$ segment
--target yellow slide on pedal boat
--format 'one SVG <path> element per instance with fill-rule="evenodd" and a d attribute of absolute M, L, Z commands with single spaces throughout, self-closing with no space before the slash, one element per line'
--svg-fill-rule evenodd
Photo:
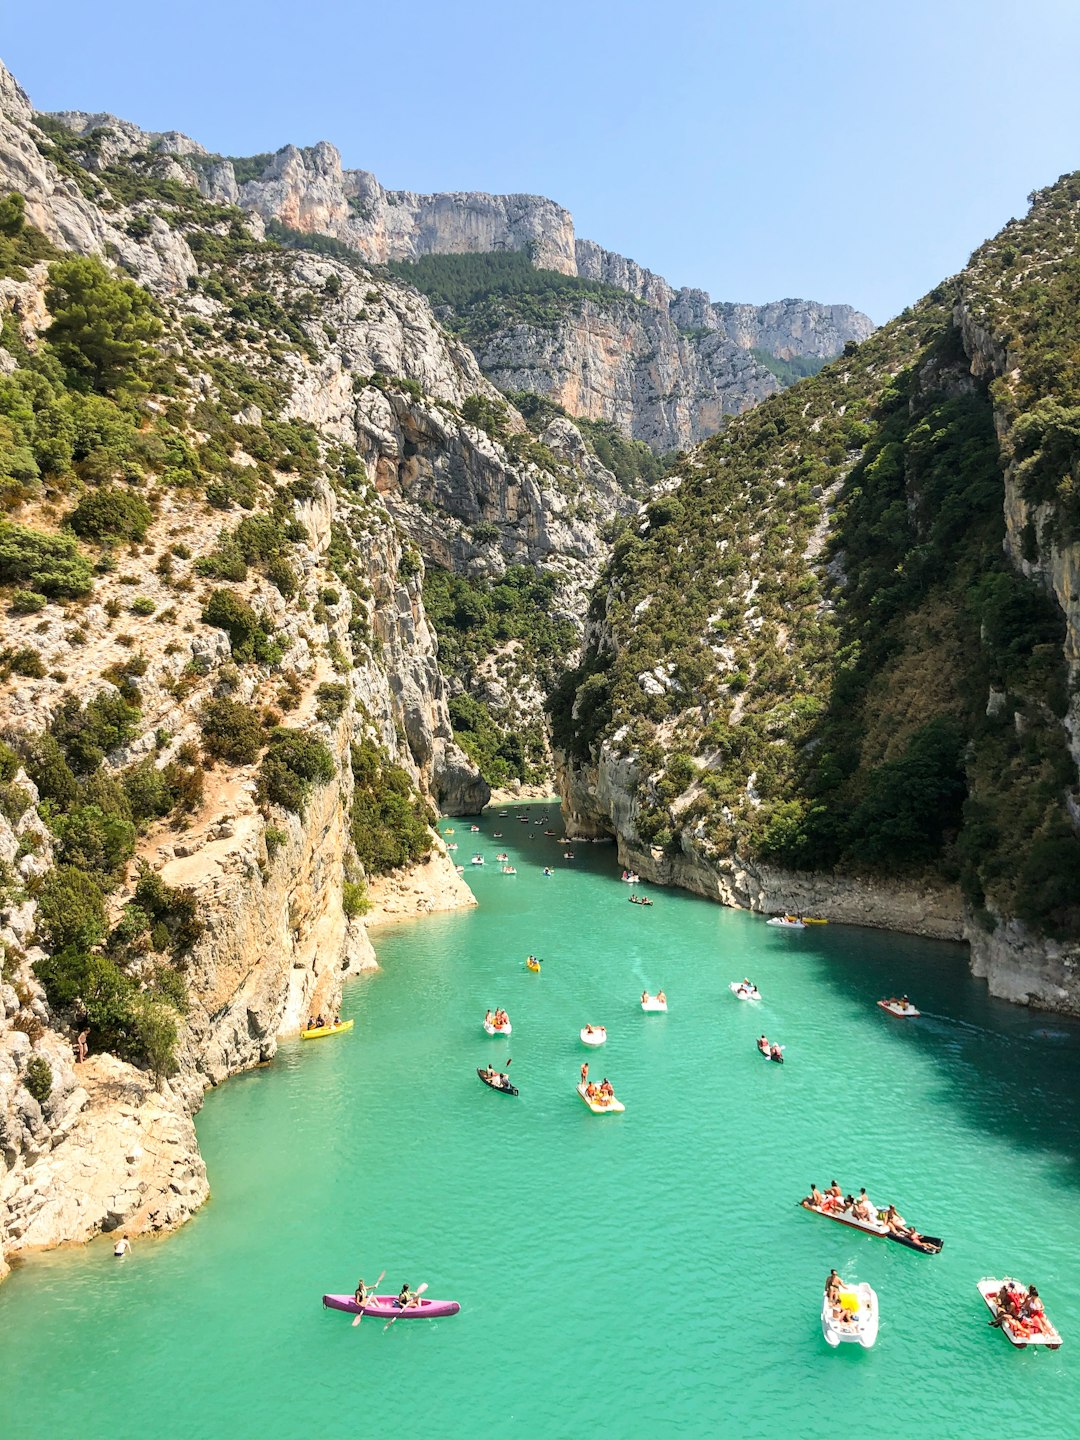
<path fill-rule="evenodd" d="M 336 1025 L 326 1025 L 301 1031 L 301 1039 L 306 1040 L 321 1038 L 351 1030 L 354 1024 L 354 1019 L 349 1019 Z"/>

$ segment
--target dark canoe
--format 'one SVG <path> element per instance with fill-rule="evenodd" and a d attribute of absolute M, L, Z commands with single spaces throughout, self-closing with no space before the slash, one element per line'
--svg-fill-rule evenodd
<path fill-rule="evenodd" d="M 497 1074 L 489 1078 L 481 1068 L 477 1067 L 477 1075 L 488 1087 L 500 1093 L 517 1096 L 519 1092 L 507 1079 Z"/>
<path fill-rule="evenodd" d="M 906 1235 L 898 1235 L 888 1231 L 880 1220 L 875 1224 L 857 1219 L 850 1210 L 836 1211 L 827 1211 L 810 1204 L 798 1202 L 803 1208 L 868 1234 L 887 1239 L 923 1254 L 938 1254 L 943 1246 L 943 1240 L 937 1237 L 926 1236 L 919 1242 Z"/>

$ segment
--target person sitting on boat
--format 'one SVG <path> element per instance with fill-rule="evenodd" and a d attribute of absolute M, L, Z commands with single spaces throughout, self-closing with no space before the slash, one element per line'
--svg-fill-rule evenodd
<path fill-rule="evenodd" d="M 418 1294 L 412 1291 L 406 1282 L 402 1287 L 397 1297 L 396 1302 L 397 1307 L 403 1309 L 417 1306 L 420 1302 L 420 1298 Z"/>
<path fill-rule="evenodd" d="M 834 1306 L 839 1305 L 839 1297 L 843 1282 L 837 1271 L 833 1267 L 827 1276 L 825 1284 L 825 1294 L 830 1303 Z"/>
<path fill-rule="evenodd" d="M 782 1063 L 783 1059 L 783 1047 L 778 1044 L 773 1043 L 770 1048 L 770 1059 Z"/>
<path fill-rule="evenodd" d="M 838 1183 L 834 1178 L 827 1189 L 826 1195 L 837 1200 L 843 1200 L 843 1192 Z"/>
<path fill-rule="evenodd" d="M 494 1015 L 491 1009 L 488 1009 L 485 1014 L 484 1023 L 494 1025 L 495 1023 Z"/>
<path fill-rule="evenodd" d="M 606 1076 L 601 1082 L 600 1089 L 601 1094 L 610 1097 L 614 1097 L 614 1091 L 612 1086 Z"/>
<path fill-rule="evenodd" d="M 1046 1318 L 1042 1302 L 1036 1287 L 1032 1284 L 1028 1289 L 1027 1293 L 1020 1306 L 1019 1317 L 1022 1321 L 1026 1322 L 1030 1329 L 1038 1333 L 1052 1333 L 1053 1328 Z"/>
<path fill-rule="evenodd" d="M 358 1306 L 362 1307 L 367 1303 L 370 1293 L 361 1277 L 354 1293 L 354 1299 Z"/>
<path fill-rule="evenodd" d="M 759 1037 L 757 1043 L 757 1047 L 762 1054 L 767 1055 L 770 1053 L 770 1044 L 765 1035 L 764 1034 Z"/>
<path fill-rule="evenodd" d="M 815 1184 L 811 1184 L 809 1195 L 800 1202 L 802 1205 L 815 1208 L 822 1208 L 825 1204 L 825 1198 L 817 1188 Z"/>
<path fill-rule="evenodd" d="M 852 1209 L 854 1217 L 865 1222 L 877 1222 L 877 1212 L 870 1201 L 864 1188 L 860 1190 L 860 1197 L 855 1203 Z"/>
<path fill-rule="evenodd" d="M 642 992 L 641 1001 L 642 1004 L 648 1004 L 651 998 L 647 990 Z"/>
<path fill-rule="evenodd" d="M 657 1002 L 661 1004 L 666 1004 L 666 994 L 662 989 L 657 993 L 656 998 Z"/>

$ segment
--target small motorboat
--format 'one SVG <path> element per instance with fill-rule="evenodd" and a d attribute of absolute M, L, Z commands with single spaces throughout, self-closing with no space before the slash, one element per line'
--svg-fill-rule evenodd
<path fill-rule="evenodd" d="M 541 962 L 533 957 L 529 957 L 525 963 L 526 968 L 533 973 L 541 973 Z"/>
<path fill-rule="evenodd" d="M 786 915 L 781 916 L 774 916 L 766 922 L 769 926 L 801 930 L 805 928 L 806 923 L 802 918 Z"/>
<path fill-rule="evenodd" d="M 583 1043 L 592 1046 L 598 1046 L 604 1044 L 607 1038 L 606 1026 L 599 1026 L 587 1025 L 580 1030 L 580 1037 Z"/>
<path fill-rule="evenodd" d="M 475 866 L 482 866 L 485 864 L 485 860 L 482 854 L 477 853 L 472 856 L 470 863 Z"/>
<path fill-rule="evenodd" d="M 601 1097 L 595 1086 L 593 1096 L 588 1096 L 585 1083 L 579 1083 L 576 1088 L 579 1095 L 591 1111 L 596 1114 L 620 1113 L 625 1111 L 625 1106 L 614 1096 Z"/>
<path fill-rule="evenodd" d="M 823 1208 L 803 1199 L 799 1203 L 803 1208 L 868 1234 L 888 1239 L 924 1254 L 938 1254 L 944 1243 L 940 1238 L 926 1235 L 915 1241 L 910 1233 L 892 1231 L 880 1218 L 881 1212 L 877 1212 L 878 1218 L 871 1222 L 855 1216 L 851 1209 L 835 1208 Z"/>
<path fill-rule="evenodd" d="M 839 1293 L 839 1305 L 833 1306 L 826 1293 L 823 1297 L 821 1319 L 823 1334 L 830 1347 L 835 1348 L 842 1342 L 858 1343 L 864 1348 L 871 1348 L 877 1339 L 878 1327 L 878 1301 L 876 1293 L 866 1282 L 853 1287 L 841 1286 Z"/>
<path fill-rule="evenodd" d="M 513 1096 L 517 1096 L 519 1092 L 511 1083 L 507 1074 L 502 1072 L 493 1072 L 489 1075 L 485 1069 L 477 1066 L 477 1075 L 488 1087 L 496 1091 Z"/>
<path fill-rule="evenodd" d="M 327 1025 L 301 1030 L 301 1039 L 308 1040 L 322 1038 L 352 1030 L 355 1020 L 350 1019 L 334 1025 Z"/>
<path fill-rule="evenodd" d="M 641 1001 L 641 1007 L 644 1012 L 659 1012 L 666 1013 L 668 1008 L 666 996 L 662 996 L 662 992 L 655 996 L 649 995 L 646 991 Z"/>
<path fill-rule="evenodd" d="M 746 981 L 742 982 L 731 982 L 728 987 L 737 999 L 748 1001 L 761 1001 L 762 997 L 756 986 Z"/>
<path fill-rule="evenodd" d="M 1026 1321 L 1002 1311 L 998 1300 L 1002 1288 L 1007 1286 L 1026 1294 L 1028 1287 L 1010 1277 L 1004 1277 L 1000 1280 L 992 1277 L 984 1277 L 977 1282 L 977 1287 L 985 1302 L 995 1317 L 996 1328 L 1000 1328 L 1012 1345 L 1017 1348 L 1026 1348 L 1031 1345 L 1040 1345 L 1056 1351 L 1063 1342 L 1060 1333 L 1043 1317 L 1049 1329 L 1045 1332 L 1035 1329 Z"/>
<path fill-rule="evenodd" d="M 898 1018 L 918 1018 L 922 1013 L 907 1000 L 882 999 L 875 1003 L 887 1013 Z"/>
<path fill-rule="evenodd" d="M 459 1313 L 460 1303 L 453 1300 L 438 1300 L 421 1297 L 417 1303 L 404 1308 L 398 1307 L 396 1295 L 380 1295 L 370 1296 L 362 1308 L 352 1295 L 340 1294 L 323 1294 L 323 1308 L 331 1308 L 349 1313 L 386 1319 L 435 1318 L 450 1316 Z"/>

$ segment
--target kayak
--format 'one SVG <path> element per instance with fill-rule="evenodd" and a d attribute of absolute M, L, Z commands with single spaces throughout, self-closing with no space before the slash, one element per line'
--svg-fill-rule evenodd
<path fill-rule="evenodd" d="M 773 1054 L 771 1045 L 768 1050 L 762 1048 L 760 1044 L 755 1042 L 757 1051 L 765 1058 L 776 1063 L 784 1063 L 782 1051 L 786 1047 L 780 1046 L 775 1047 L 781 1053 Z"/>
<path fill-rule="evenodd" d="M 323 1026 L 307 1029 L 301 1031 L 301 1039 L 306 1040 L 321 1038 L 351 1030 L 354 1024 L 354 1020 L 350 1019 L 335 1025 Z"/>
<path fill-rule="evenodd" d="M 767 925 L 775 927 L 797 929 L 801 930 L 805 928 L 805 922 L 800 919 L 788 916 L 775 916 L 766 921 Z"/>
<path fill-rule="evenodd" d="M 661 1001 L 656 996 L 649 996 L 641 1002 L 641 1009 L 646 1012 L 657 1012 L 666 1013 L 668 1008 L 666 999 Z"/>
<path fill-rule="evenodd" d="M 762 997 L 756 986 L 752 986 L 747 989 L 742 982 L 731 982 L 728 987 L 738 1000 L 755 1001 L 760 1001 Z"/>
<path fill-rule="evenodd" d="M 510 1083 L 507 1075 L 497 1072 L 489 1077 L 482 1068 L 477 1067 L 477 1074 L 484 1084 L 493 1090 L 517 1097 L 519 1091 Z"/>
<path fill-rule="evenodd" d="M 920 1243 L 907 1235 L 894 1233 L 879 1219 L 875 1221 L 868 1221 L 858 1218 L 849 1210 L 826 1210 L 805 1201 L 798 1202 L 807 1210 L 872 1235 L 888 1239 L 924 1254 L 938 1254 L 944 1244 L 940 1238 L 925 1235 Z"/>
<path fill-rule="evenodd" d="M 576 1088 L 579 1095 L 591 1111 L 595 1114 L 620 1113 L 625 1110 L 625 1106 L 613 1096 L 602 1101 L 598 1098 L 590 1098 L 586 1093 L 585 1084 L 579 1083 Z"/>
<path fill-rule="evenodd" d="M 483 1028 L 488 1035 L 510 1035 L 512 1032 L 512 1024 L 507 1020 L 504 1024 L 497 1026 L 486 1020 L 483 1023 Z"/>
<path fill-rule="evenodd" d="M 540 961 L 528 960 L 525 963 L 527 969 L 535 973 L 540 973 L 541 969 Z"/>
<path fill-rule="evenodd" d="M 1059 1332 L 1051 1326 L 1050 1334 L 1029 1330 L 1025 1323 L 1012 1317 L 1007 1317 L 999 1327 L 1013 1346 L 1017 1348 L 1026 1348 L 1030 1345 L 1042 1345 L 1054 1350 L 1059 1349 L 1062 1343 L 1062 1338 Z M 1027 1287 L 1010 1277 L 1004 1277 L 1000 1280 L 992 1277 L 985 1277 L 977 1282 L 977 1287 L 985 1302 L 996 1318 L 998 1314 L 998 1296 L 1002 1287 L 1007 1283 L 1026 1293 Z"/>
<path fill-rule="evenodd" d="M 904 1006 L 889 1000 L 879 1000 L 876 1004 L 886 1012 L 898 1018 L 917 1018 L 922 1014 L 917 1008 L 910 1004 Z"/>
<path fill-rule="evenodd" d="M 580 1037 L 583 1043 L 593 1046 L 598 1046 L 604 1044 L 607 1038 L 606 1027 L 600 1026 L 586 1027 L 580 1031 Z"/>
<path fill-rule="evenodd" d="M 825 1294 L 822 1303 L 821 1320 L 824 1337 L 831 1348 L 836 1348 L 842 1342 L 853 1342 L 870 1349 L 876 1341 L 878 1329 L 878 1302 L 876 1292 L 864 1282 L 855 1287 L 841 1286 L 839 1293 L 839 1307 L 834 1307 Z M 834 1314 L 834 1308 L 839 1308 L 842 1316 L 850 1316 L 850 1319 L 841 1319 Z"/>
<path fill-rule="evenodd" d="M 386 1319 L 437 1318 L 454 1315 L 460 1311 L 460 1303 L 454 1300 L 438 1300 L 421 1297 L 418 1304 L 402 1309 L 397 1306 L 397 1297 L 393 1295 L 370 1296 L 362 1309 L 363 1315 Z M 339 1294 L 323 1294 L 323 1306 L 353 1314 L 361 1314 L 361 1309 L 353 1295 Z"/>
<path fill-rule="evenodd" d="M 829 923 L 827 918 L 819 917 L 803 917 L 803 921 L 804 925 L 824 925 Z"/>

